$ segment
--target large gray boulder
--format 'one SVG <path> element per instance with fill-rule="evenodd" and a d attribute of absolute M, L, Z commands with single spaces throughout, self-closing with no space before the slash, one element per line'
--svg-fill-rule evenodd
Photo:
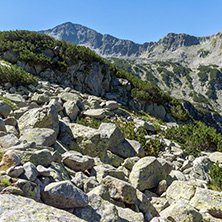
<path fill-rule="evenodd" d="M 52 106 L 44 106 L 40 108 L 37 108 L 31 109 L 26 112 L 19 118 L 18 123 L 19 128 L 22 133 L 25 129 L 38 128 L 48 128 L 53 129 L 56 133 L 57 136 L 59 130 L 59 126 L 58 115 L 55 106 L 51 105 Z"/>
<path fill-rule="evenodd" d="M 130 144 L 128 140 L 124 139 L 122 142 L 115 146 L 110 146 L 109 149 L 111 152 L 121 157 L 126 158 L 132 157 L 136 155 L 137 155 L 137 153 L 133 146 Z"/>
<path fill-rule="evenodd" d="M 0 221 L 11 221 L 23 222 L 27 221 L 32 222 L 41 222 L 45 221 L 50 222 L 68 222 L 73 221 L 80 222 L 84 222 L 84 220 L 82 220 L 74 215 L 63 210 L 58 209 L 41 203 L 39 203 L 29 198 L 22 197 L 9 194 L 0 194 Z"/>
<path fill-rule="evenodd" d="M 120 171 L 119 170 L 115 168 L 110 165 L 109 165 L 105 164 L 107 165 L 99 165 L 94 167 L 91 172 L 91 176 L 95 176 L 98 182 L 100 183 L 102 180 L 104 178 L 109 175 L 110 176 L 117 178 L 121 180 L 127 181 L 127 178 L 124 172 Z"/>
<path fill-rule="evenodd" d="M 168 188 L 166 191 L 166 194 L 167 198 L 172 198 L 170 199 L 176 200 L 183 199 L 189 201 L 194 195 L 196 190 L 196 186 L 195 186 L 190 183 L 186 181 L 182 181 L 176 180 L 177 181 L 173 181 L 173 182 Z"/>
<path fill-rule="evenodd" d="M 28 152 L 28 150 L 21 153 L 21 158 L 24 163 L 29 162 L 31 162 L 36 166 L 40 165 L 47 166 L 53 161 L 53 157 L 51 153 L 48 149 L 43 149 L 39 150 L 33 149 L 31 151 L 31 148 Z"/>
<path fill-rule="evenodd" d="M 0 146 L 4 148 L 9 148 L 13 146 L 17 145 L 21 142 L 20 141 L 14 134 L 7 134 L 7 135 L 0 137 Z"/>
<path fill-rule="evenodd" d="M 97 130 L 93 128 L 74 123 L 69 124 L 69 126 L 71 133 L 71 135 L 70 135 L 77 145 L 74 149 L 80 152 L 84 155 L 88 155 L 92 157 L 96 157 L 96 156 L 100 157 L 101 160 L 106 160 L 107 156 L 107 146 L 106 141 L 103 140 L 100 136 L 100 132 Z"/>
<path fill-rule="evenodd" d="M 103 184 L 108 187 L 109 193 L 111 198 L 115 199 L 113 200 L 118 200 L 124 203 L 129 204 L 133 204 L 135 203 L 137 198 L 136 195 L 136 190 L 132 185 L 127 182 L 121 180 L 110 176 L 106 176 L 102 181 Z"/>
<path fill-rule="evenodd" d="M 111 123 L 102 123 L 98 129 L 101 135 L 101 138 L 108 140 L 108 146 L 111 147 L 115 146 L 122 142 L 124 140 L 124 136 L 120 130 L 115 124 Z"/>
<path fill-rule="evenodd" d="M 207 189 L 200 188 L 198 187 L 194 196 L 191 200 L 190 203 L 192 206 L 199 210 L 204 209 L 204 210 L 209 212 L 212 216 L 218 218 L 222 218 L 222 192 L 219 192 Z"/>
<path fill-rule="evenodd" d="M 161 212 L 160 213 L 161 217 L 168 219 L 172 219 L 169 221 L 181 221 L 198 222 L 202 222 L 202 215 L 193 207 L 187 202 L 183 200 L 178 200 L 178 201 L 172 204 Z"/>
<path fill-rule="evenodd" d="M 55 130 L 54 129 L 46 128 L 35 128 L 31 129 L 27 129 L 23 130 L 22 135 L 20 138 L 20 140 L 26 141 L 29 142 L 34 142 L 38 145 L 45 146 L 51 146 L 55 144 L 56 142 L 57 134 Z"/>
<path fill-rule="evenodd" d="M 74 185 L 69 181 L 63 181 L 61 182 L 54 182 L 50 184 L 45 187 L 43 192 L 42 193 L 42 198 L 43 202 L 49 205 L 60 208 L 64 209 L 71 208 L 80 207 L 84 207 L 88 205 L 88 196 L 82 191 Z"/>
<path fill-rule="evenodd" d="M 85 207 L 80 208 L 76 208 L 74 209 L 74 213 L 77 217 L 81 218 L 85 221 L 90 222 L 102 221 L 107 222 L 119 222 L 119 218 L 118 211 L 115 205 L 111 203 L 106 200 L 102 199 L 103 198 L 98 195 L 90 192 L 88 193 L 89 201 L 89 205 Z"/>
<path fill-rule="evenodd" d="M 63 158 L 62 161 L 66 166 L 75 171 L 83 171 L 91 169 L 94 167 L 94 159 L 89 156 L 85 155 L 80 154 L 82 153 L 74 152 L 67 152 L 62 155 Z"/>
<path fill-rule="evenodd" d="M 66 102 L 63 104 L 63 106 L 65 109 L 66 114 L 70 119 L 72 121 L 76 120 L 78 114 L 80 110 L 79 109 L 75 101 L 70 101 L 70 100 Z"/>
<path fill-rule="evenodd" d="M 130 182 L 133 186 L 141 191 L 145 191 L 144 190 L 153 188 L 157 187 L 159 182 L 164 179 L 166 178 L 166 173 L 164 169 L 157 159 L 158 158 L 152 157 L 145 157 L 136 162 L 135 165 L 133 167 L 129 177 L 129 180 Z"/>

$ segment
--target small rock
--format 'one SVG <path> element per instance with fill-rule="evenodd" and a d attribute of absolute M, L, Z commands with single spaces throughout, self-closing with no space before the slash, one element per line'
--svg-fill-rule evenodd
<path fill-rule="evenodd" d="M 16 166 L 20 164 L 21 163 L 21 159 L 16 152 L 10 150 L 8 151 L 4 154 L 0 163 L 0 171 L 2 170 L 6 170 L 11 167 L 14 166 Z"/>
<path fill-rule="evenodd" d="M 110 110 L 114 110 L 119 108 L 120 106 L 116 101 L 110 100 L 112 101 L 106 101 L 105 105 L 105 109 L 106 108 Z"/>
<path fill-rule="evenodd" d="M 24 173 L 20 176 L 24 179 L 26 179 L 30 181 L 34 181 L 36 178 L 38 174 L 38 172 L 35 165 L 33 163 L 29 162 L 28 162 L 23 165 L 24 169 Z"/>
<path fill-rule="evenodd" d="M 142 191 L 147 189 L 151 189 L 152 188 L 157 187 L 158 183 L 162 180 L 166 178 L 166 174 L 163 167 L 162 166 L 157 159 L 158 158 L 152 157 L 145 157 L 141 159 L 134 165 L 130 174 L 129 180 L 132 185 L 136 188 Z"/>
<path fill-rule="evenodd" d="M 161 180 L 163 181 L 160 181 L 157 188 L 156 193 L 160 196 L 166 191 L 167 187 L 167 181 L 165 180 Z"/>
<path fill-rule="evenodd" d="M 92 169 L 91 174 L 91 176 L 95 176 L 98 182 L 100 183 L 102 180 L 104 178 L 109 175 L 110 176 L 117 178 L 121 180 L 127 181 L 127 177 L 126 176 L 122 171 L 118 171 L 118 170 L 111 166 L 106 164 L 107 165 L 102 165 L 96 166 Z"/>
<path fill-rule="evenodd" d="M 63 156 L 62 162 L 68 167 L 74 170 L 75 171 L 83 171 L 91 169 L 94 167 L 94 159 L 86 155 L 83 156 L 81 153 L 77 153 L 67 152 L 62 155 L 62 158 Z"/>
<path fill-rule="evenodd" d="M 103 119 L 105 116 L 105 110 L 103 109 L 90 109 L 88 110 L 83 112 L 82 114 L 85 116 L 94 117 L 92 118 L 99 119 Z"/>
<path fill-rule="evenodd" d="M 2 131 L 6 132 L 6 129 L 5 124 L 2 118 L 0 118 L 0 131 Z"/>
<path fill-rule="evenodd" d="M 7 135 L 0 137 L 0 146 L 4 148 L 9 148 L 13 146 L 18 145 L 20 143 L 20 139 L 19 141 L 18 138 L 13 134 L 7 134 Z"/>
<path fill-rule="evenodd" d="M 21 189 L 23 192 L 22 196 L 30 198 L 35 200 L 38 201 L 40 200 L 40 189 L 38 185 L 30 181 L 22 179 L 20 179 L 15 183 L 17 187 Z"/>
<path fill-rule="evenodd" d="M 114 199 L 118 200 L 124 203 L 130 204 L 134 204 L 136 201 L 136 189 L 130 184 L 126 182 L 110 176 L 106 176 L 102 181 L 103 184 L 107 186 L 110 194 L 110 197 Z"/>
<path fill-rule="evenodd" d="M 138 157 L 133 157 L 125 159 L 123 164 L 121 165 L 131 171 L 136 162 L 137 162 L 141 159 Z"/>
<path fill-rule="evenodd" d="M 0 101 L 0 116 L 4 118 L 7 118 L 11 111 L 11 109 L 9 105 L 5 102 L 1 100 Z"/>
<path fill-rule="evenodd" d="M 86 193 L 90 192 L 93 188 L 97 187 L 99 184 L 96 179 L 95 177 L 90 177 L 84 180 L 84 184 L 83 189 L 85 193 Z"/>
<path fill-rule="evenodd" d="M 6 173 L 11 177 L 18 178 L 24 171 L 24 167 L 22 166 L 13 166 L 9 168 Z"/>
<path fill-rule="evenodd" d="M 45 166 L 39 165 L 37 166 L 38 176 L 49 177 L 50 175 L 50 170 L 49 169 L 44 167 Z"/>
<path fill-rule="evenodd" d="M 63 106 L 65 109 L 65 111 L 67 115 L 70 119 L 72 121 L 76 120 L 78 114 L 80 110 L 79 109 L 76 103 L 77 102 L 72 101 L 68 101 L 64 103 Z"/>
<path fill-rule="evenodd" d="M 75 178 L 74 176 L 71 181 L 80 189 L 83 189 L 85 182 L 88 178 L 83 172 L 78 172 L 75 174 Z"/>

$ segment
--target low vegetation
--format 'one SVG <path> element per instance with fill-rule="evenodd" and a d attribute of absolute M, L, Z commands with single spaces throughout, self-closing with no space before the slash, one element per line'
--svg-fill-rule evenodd
<path fill-rule="evenodd" d="M 19 85 L 25 86 L 30 84 L 34 84 L 38 82 L 39 80 L 39 78 L 28 73 L 22 69 L 22 68 L 15 65 L 2 65 L 0 62 L 0 82 L 2 83 L 6 83 L 10 82 L 13 86 L 21 86 Z"/>
<path fill-rule="evenodd" d="M 0 32 L 0 55 L 7 51 L 11 51 L 17 56 L 18 60 L 30 63 L 31 64 L 44 66 L 46 68 L 57 69 L 65 71 L 68 66 L 74 64 L 80 60 L 88 61 L 89 63 L 94 62 L 102 62 L 102 58 L 93 51 L 88 48 L 69 43 L 65 41 L 57 41 L 53 38 L 46 35 L 35 32 L 25 31 L 9 31 L 5 32 Z M 55 55 L 54 57 L 53 52 Z"/>
<path fill-rule="evenodd" d="M 187 125 L 179 125 L 179 127 L 175 127 L 169 128 L 163 133 L 165 137 L 171 140 L 173 140 L 180 144 L 182 148 L 185 152 L 186 154 L 191 155 L 198 156 L 198 154 L 202 151 L 212 151 L 210 152 L 217 151 L 222 151 L 222 136 L 220 133 L 216 133 L 216 129 L 206 126 L 204 123 L 200 122 L 195 122 L 195 124 Z"/>
<path fill-rule="evenodd" d="M 147 134 L 146 128 L 142 127 L 136 130 L 135 123 L 132 121 L 124 121 L 124 119 L 122 118 L 117 119 L 119 120 L 113 121 L 106 120 L 100 121 L 96 121 L 95 119 L 91 118 L 80 118 L 82 119 L 77 119 L 77 123 L 82 125 L 92 127 L 98 129 L 101 123 L 104 122 L 110 122 L 116 124 L 119 128 L 123 134 L 125 138 L 132 140 L 135 140 L 141 143 L 143 146 L 146 153 L 146 155 L 158 156 L 158 154 L 161 149 L 161 142 L 157 139 L 152 139 L 147 142 L 146 138 L 145 137 Z"/>

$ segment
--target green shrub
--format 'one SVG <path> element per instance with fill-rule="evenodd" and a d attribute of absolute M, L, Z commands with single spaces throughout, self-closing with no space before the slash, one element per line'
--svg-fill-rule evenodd
<path fill-rule="evenodd" d="M 83 46 L 79 46 L 65 41 L 57 41 L 53 38 L 48 36 L 49 35 L 41 34 L 36 32 L 24 31 L 9 31 L 5 32 L 0 32 L 0 54 L 6 51 L 11 51 L 15 52 L 19 60 L 35 65 L 40 65 L 45 68 L 58 69 L 64 72 L 68 66 L 74 64 L 80 60 L 86 61 L 90 63 L 95 62 L 103 62 L 102 58 L 93 51 Z M 44 50 L 54 50 L 55 47 L 59 47 L 57 57 L 54 61 L 53 58 L 47 56 L 47 54 L 44 54 Z"/>
<path fill-rule="evenodd" d="M 94 128 L 98 129 L 102 122 L 101 121 L 97 121 L 93 118 L 77 118 L 76 123 L 78 123 L 78 124 Z"/>
<path fill-rule="evenodd" d="M 221 191 L 222 191 L 222 167 L 219 167 L 219 163 L 217 162 L 218 163 L 213 164 L 210 166 L 210 170 L 209 174 L 212 180 L 211 181 L 209 184 L 209 187 L 214 190 Z"/>
<path fill-rule="evenodd" d="M 222 135 L 218 133 L 216 133 L 216 129 L 206 126 L 204 123 L 200 122 L 195 122 L 195 124 L 193 125 L 180 125 L 177 127 L 168 128 L 163 134 L 168 139 L 173 140 L 180 144 L 182 148 L 185 152 L 186 154 L 190 155 L 198 156 L 198 154 L 202 151 L 222 151 Z"/>
<path fill-rule="evenodd" d="M 160 142 L 159 140 L 150 140 L 147 144 L 145 136 L 147 135 L 147 132 L 145 128 L 143 127 L 140 128 L 135 131 L 135 123 L 132 121 L 126 121 L 128 122 L 122 121 L 124 120 L 120 118 L 120 119 L 114 122 L 120 129 L 123 134 L 124 134 L 125 138 L 127 138 L 131 140 L 135 140 L 141 143 L 143 146 L 146 153 L 146 155 L 158 156 L 160 149 L 161 149 Z"/>
<path fill-rule="evenodd" d="M 116 121 L 102 120 L 104 121 L 97 121 L 92 118 L 80 118 L 82 119 L 77 119 L 77 123 L 82 125 L 92 127 L 98 129 L 101 123 L 104 122 L 110 122 L 116 124 L 119 128 L 123 134 L 125 138 L 127 138 L 131 140 L 135 140 L 141 143 L 143 146 L 146 153 L 146 155 L 151 155 L 158 156 L 161 146 L 160 145 L 160 141 L 158 140 L 151 140 L 147 144 L 145 136 L 147 135 L 147 132 L 145 128 L 144 127 L 140 128 L 136 131 L 135 130 L 135 123 L 132 121 L 125 121 L 123 120 L 125 119 L 121 118 Z"/>
<path fill-rule="evenodd" d="M 34 84 L 38 82 L 39 78 L 36 77 L 30 74 L 25 71 L 20 67 L 18 67 L 15 65 L 1 65 L 0 63 L 0 81 L 1 83 L 5 83 L 10 82 L 12 85 L 17 86 L 21 85 L 25 86 L 30 84 Z"/>
<path fill-rule="evenodd" d="M 180 104 L 172 106 L 171 111 L 170 109 L 171 113 L 170 114 L 176 119 L 181 122 L 187 122 L 190 118 L 190 117 L 187 111 L 183 109 L 182 105 Z"/>
<path fill-rule="evenodd" d="M 144 149 L 147 155 L 152 155 L 157 157 L 159 153 L 161 150 L 161 144 L 160 140 L 156 139 L 150 139 L 146 144 Z"/>
<path fill-rule="evenodd" d="M 2 180 L 0 180 L 0 185 L 6 186 L 10 185 L 10 181 L 6 179 Z"/>

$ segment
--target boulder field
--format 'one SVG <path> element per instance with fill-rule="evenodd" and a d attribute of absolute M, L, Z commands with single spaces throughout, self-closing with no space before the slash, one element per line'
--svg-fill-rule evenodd
<path fill-rule="evenodd" d="M 14 104 L 13 108 L 9 103 L 0 100 L 0 221 L 82 221 L 95 222 L 99 221 L 112 222 L 165 222 L 172 221 L 179 222 L 183 221 L 192 222 L 216 222 L 222 221 L 222 192 L 214 191 L 208 188 L 208 183 L 211 179 L 209 175 L 209 168 L 211 164 L 218 161 L 222 165 L 221 159 L 222 153 L 218 152 L 212 153 L 202 152 L 200 157 L 186 156 L 180 146 L 174 142 L 161 138 L 162 149 L 157 156 L 148 156 L 142 146 L 138 141 L 126 139 L 116 123 L 121 117 L 122 121 L 134 121 L 136 130 L 144 126 L 147 132 L 146 141 L 158 137 L 154 124 L 146 121 L 129 112 L 119 103 L 113 100 L 81 93 L 69 87 L 63 88 L 61 86 L 44 81 L 40 81 L 36 86 L 30 85 L 26 87 L 13 87 L 8 84 L 0 86 L 0 95 L 9 99 Z M 102 122 L 99 127 L 94 128 L 80 124 L 78 120 L 84 116 L 86 121 L 92 118 L 98 122 Z M 166 129 L 168 125 L 160 125 L 161 129 Z"/>

